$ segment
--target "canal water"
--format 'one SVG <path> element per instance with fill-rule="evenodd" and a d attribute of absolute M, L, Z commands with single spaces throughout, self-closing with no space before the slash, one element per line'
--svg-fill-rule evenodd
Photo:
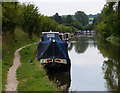
<path fill-rule="evenodd" d="M 71 61 L 71 85 L 69 89 L 69 90 L 74 91 L 101 91 L 106 90 L 105 85 L 105 81 L 103 77 L 104 77 L 102 70 L 103 61 L 106 60 L 108 60 L 108 58 L 104 57 L 103 56 L 100 52 L 98 48 L 97 47 L 97 43 L 93 37 L 88 37 L 84 36 L 83 38 L 82 36 L 75 39 L 75 40 L 70 42 L 69 45 L 70 49 L 69 50 L 69 54 Z"/>
<path fill-rule="evenodd" d="M 96 40 L 96 38 L 91 36 L 81 36 L 77 37 L 68 42 L 69 58 L 70 56 L 71 62 L 71 70 L 67 73 L 61 73 L 53 75 L 50 75 L 53 77 L 52 80 L 56 81 L 59 88 L 60 86 L 63 90 L 74 91 L 119 91 L 120 89 L 120 58 L 119 54 L 120 52 L 119 47 L 115 46 L 111 44 L 106 41 L 100 40 L 101 39 Z"/>

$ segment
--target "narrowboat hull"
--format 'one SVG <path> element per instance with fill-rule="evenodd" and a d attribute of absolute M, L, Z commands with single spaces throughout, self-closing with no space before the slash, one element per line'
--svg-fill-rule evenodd
<path fill-rule="evenodd" d="M 70 60 L 67 60 L 67 64 L 59 63 L 54 62 L 48 63 L 41 63 L 48 72 L 65 72 L 70 71 L 71 65 L 71 64 Z"/>

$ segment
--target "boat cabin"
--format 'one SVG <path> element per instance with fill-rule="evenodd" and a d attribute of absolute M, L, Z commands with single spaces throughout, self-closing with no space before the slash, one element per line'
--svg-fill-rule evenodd
<path fill-rule="evenodd" d="M 62 41 L 61 40 L 59 34 L 59 32 L 42 32 L 42 40 L 41 41 L 54 40 Z"/>

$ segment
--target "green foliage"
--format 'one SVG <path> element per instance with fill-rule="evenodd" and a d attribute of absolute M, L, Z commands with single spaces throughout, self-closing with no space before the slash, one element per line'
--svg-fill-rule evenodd
<path fill-rule="evenodd" d="M 83 30 L 92 30 L 92 24 L 88 24 L 84 26 Z"/>
<path fill-rule="evenodd" d="M 82 30 L 83 28 L 82 24 L 77 20 L 75 18 L 74 19 L 72 15 L 67 15 L 66 19 L 66 23 L 64 23 L 68 26 L 72 26 L 76 28 L 77 29 Z"/>
<path fill-rule="evenodd" d="M 98 14 L 98 16 L 94 18 L 92 26 L 94 30 L 95 28 L 95 26 L 99 24 L 98 23 L 102 20 L 101 15 L 102 14 Z"/>
<path fill-rule="evenodd" d="M 88 17 L 85 13 L 81 11 L 77 11 L 74 16 L 83 26 L 87 24 L 88 24 Z"/>
<path fill-rule="evenodd" d="M 58 25 L 55 21 L 50 18 L 46 16 L 40 16 L 41 20 L 40 26 L 43 32 L 47 32 L 51 30 L 54 31 L 56 31 L 57 25 Z"/>
<path fill-rule="evenodd" d="M 32 34 L 35 33 L 39 34 L 40 28 L 39 24 L 40 26 L 40 20 L 41 22 L 40 18 L 40 14 L 38 12 L 38 8 L 33 5 L 34 4 L 29 4 L 27 5 L 23 4 L 23 8 L 22 15 L 21 14 L 22 18 L 21 23 L 24 30 L 25 28 L 25 31 L 27 31 L 27 32 L 31 38 L 32 36 Z"/>
<path fill-rule="evenodd" d="M 111 43 L 115 45 L 120 46 L 120 42 L 119 44 L 120 40 L 120 38 L 118 37 L 116 37 L 112 35 L 113 36 L 108 37 L 106 40 L 110 41 Z"/>
<path fill-rule="evenodd" d="M 69 15 L 59 16 L 59 15 L 57 12 L 54 16 L 53 14 L 52 20 L 53 18 L 57 23 L 62 24 L 68 26 L 72 26 L 77 29 L 82 30 L 83 30 L 83 27 L 88 24 L 88 19 L 87 15 L 83 12 L 82 11 L 78 11 L 74 14 L 76 15 Z"/>
<path fill-rule="evenodd" d="M 77 29 L 82 30 L 83 28 L 82 24 L 77 20 L 75 18 L 72 23 L 70 25 L 76 28 Z"/>
<path fill-rule="evenodd" d="M 65 26 L 61 24 L 62 25 L 58 25 L 57 27 L 57 31 L 64 33 L 67 32 L 71 33 L 78 30 L 79 29 L 77 29 L 72 26 Z"/>
<path fill-rule="evenodd" d="M 3 32 L 4 32 L 8 31 L 7 32 L 11 33 L 11 36 L 14 37 L 14 30 L 16 27 L 20 27 L 25 30 L 24 31 L 28 33 L 30 38 L 32 38 L 32 35 L 35 34 L 38 36 L 40 36 L 41 32 L 45 31 L 46 32 L 51 31 L 49 30 L 55 31 L 59 31 L 58 28 L 63 29 L 61 30 L 64 30 L 59 32 L 64 32 L 66 31 L 71 32 L 75 30 L 75 28 L 66 26 L 68 27 L 60 28 L 59 24 L 57 24 L 62 22 L 61 15 L 60 17 L 58 13 L 57 12 L 54 16 L 55 21 L 51 18 L 40 14 L 37 7 L 35 5 L 31 4 L 26 4 L 12 3 L 8 3 L 4 2 L 2 8 L 3 8 L 3 12 L 1 13 L 3 13 L 2 18 L 3 16 Z M 72 26 L 71 24 L 70 26 Z"/>
<path fill-rule="evenodd" d="M 100 22 L 99 24 L 100 25 L 96 27 L 97 31 L 97 34 L 104 38 L 106 38 L 110 36 L 111 35 L 108 29 L 106 24 L 104 22 Z"/>
<path fill-rule="evenodd" d="M 71 24 L 73 21 L 73 19 L 71 15 L 67 15 L 66 19 L 66 23 L 69 24 Z"/>
<path fill-rule="evenodd" d="M 60 17 L 58 13 L 57 12 L 54 16 L 53 14 L 53 19 L 60 24 L 62 23 L 62 20 L 61 15 Z"/>
<path fill-rule="evenodd" d="M 117 37 L 119 37 L 120 35 L 120 30 L 119 32 L 118 28 L 120 24 L 118 20 L 120 15 L 118 11 L 120 11 L 119 7 L 118 9 L 119 4 L 118 6 L 119 2 L 117 5 L 117 2 L 107 2 L 103 9 L 101 14 L 99 15 L 97 19 L 94 19 L 97 21 L 94 21 L 94 25 L 96 25 L 95 30 L 96 28 L 97 33 L 101 36 L 106 39 L 107 38 L 111 36 L 111 35 Z"/>
<path fill-rule="evenodd" d="M 17 17 L 18 3 L 16 2 L 3 2 L 2 5 L 2 27 L 3 31 L 8 31 L 12 33 L 14 30 L 17 24 Z"/>

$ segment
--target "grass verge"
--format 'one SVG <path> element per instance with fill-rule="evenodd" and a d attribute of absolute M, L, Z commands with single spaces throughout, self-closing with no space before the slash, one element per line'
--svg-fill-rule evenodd
<path fill-rule="evenodd" d="M 7 32 L 4 32 L 2 36 L 2 91 L 6 90 L 5 89 L 6 81 L 7 77 L 7 73 L 9 69 L 12 65 L 13 64 L 14 54 L 15 50 L 25 45 L 35 42 L 39 41 L 39 38 L 34 36 L 33 36 L 32 40 L 31 38 L 29 38 L 28 34 L 23 31 L 22 29 L 18 28 L 16 28 L 14 32 L 14 34 L 11 34 Z"/>
<path fill-rule="evenodd" d="M 46 71 L 41 67 L 39 63 L 35 61 L 35 53 L 37 46 L 35 43 L 34 45 L 32 45 L 20 51 L 21 59 L 21 64 L 22 62 L 21 68 L 20 66 L 17 70 L 17 76 L 19 83 L 18 87 L 18 91 L 55 91 L 57 90 L 56 85 L 49 81 L 47 76 L 46 75 Z M 29 60 L 33 60 L 33 62 L 29 62 Z"/>

